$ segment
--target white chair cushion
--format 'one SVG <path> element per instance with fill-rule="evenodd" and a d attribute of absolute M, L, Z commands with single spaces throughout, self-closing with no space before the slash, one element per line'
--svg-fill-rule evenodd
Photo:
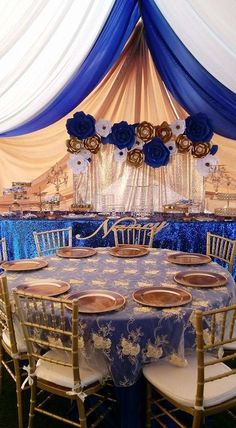
<path fill-rule="evenodd" d="M 162 392 L 179 403 L 189 407 L 194 407 L 195 403 L 196 390 L 197 386 L 197 360 L 195 356 L 188 358 L 188 366 L 184 367 L 178 367 L 170 365 L 167 361 L 161 360 L 157 363 L 151 364 L 143 368 L 143 372 L 148 381 Z M 236 375 L 232 375 L 222 379 L 207 383 L 204 388 L 204 408 L 219 404 L 236 396 Z M 223 363 L 219 363 L 212 366 L 208 366 L 205 371 L 207 377 L 224 373 L 232 370 Z M 213 359 L 213 357 L 208 358 Z"/>
<path fill-rule="evenodd" d="M 37 364 L 36 373 L 37 377 L 44 380 L 69 388 L 72 388 L 74 384 L 72 368 L 54 363 L 48 362 L 43 360 L 39 360 Z M 97 367 L 95 368 L 83 364 L 80 368 L 81 387 L 87 386 L 97 381 L 102 381 L 106 373 L 102 367 L 100 371 Z M 51 350 L 43 354 L 47 357 L 51 359 L 64 361 L 67 362 L 71 362 L 71 357 L 70 353 L 64 351 L 56 350 Z"/>
<path fill-rule="evenodd" d="M 17 348 L 18 352 L 22 353 L 26 353 L 27 351 L 26 345 L 23 334 L 21 326 L 19 320 L 15 318 L 13 321 L 13 323 L 15 334 Z M 5 329 L 2 334 L 2 339 L 6 344 L 10 349 L 11 347 L 10 338 L 8 329 Z"/>

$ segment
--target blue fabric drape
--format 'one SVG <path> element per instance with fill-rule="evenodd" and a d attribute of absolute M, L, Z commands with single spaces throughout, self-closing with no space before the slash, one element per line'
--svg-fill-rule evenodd
<path fill-rule="evenodd" d="M 166 86 L 175 98 L 189 114 L 194 114 L 199 112 L 203 112 L 210 118 L 214 131 L 219 134 L 229 138 L 236 139 L 236 94 L 227 88 L 210 74 L 206 70 L 191 54 L 176 35 L 157 7 L 153 0 L 140 1 L 141 14 L 143 19 L 145 32 L 147 43 L 152 55 L 155 65 L 163 80 Z M 187 23 L 182 24 L 187 26 Z"/>
<path fill-rule="evenodd" d="M 81 66 L 64 89 L 58 95 L 46 108 L 30 120 L 16 128 L 0 134 L 2 136 L 15 136 L 30 133 L 46 127 L 62 118 L 77 106 L 96 86 L 102 79 L 117 59 L 134 28 L 140 16 L 137 0 L 116 0 L 116 1 L 104 27 L 87 57 Z"/>

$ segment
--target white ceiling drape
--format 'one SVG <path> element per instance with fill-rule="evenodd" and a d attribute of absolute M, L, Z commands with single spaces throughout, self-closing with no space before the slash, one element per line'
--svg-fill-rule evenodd
<path fill-rule="evenodd" d="M 115 0 L 104 0 L 99 2 L 92 0 L 5 0 L 0 0 L 0 8 L 1 12 L 0 19 L 0 113 L 0 134 L 26 121 L 42 110 L 63 88 L 83 62 L 93 46 L 113 7 Z"/>
<path fill-rule="evenodd" d="M 236 0 L 167 0 L 154 0 L 159 9 L 176 34 L 191 53 L 207 71 L 229 89 L 236 93 L 236 80 L 235 76 L 236 68 L 236 28 L 235 24 L 236 14 Z"/>

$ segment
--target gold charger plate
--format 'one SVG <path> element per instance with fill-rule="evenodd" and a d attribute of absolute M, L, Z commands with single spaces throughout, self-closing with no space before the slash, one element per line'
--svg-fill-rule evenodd
<path fill-rule="evenodd" d="M 202 254 L 194 253 L 182 253 L 181 252 L 177 253 L 171 254 L 167 256 L 167 260 L 172 263 L 184 265 L 195 265 L 204 264 L 208 263 L 212 261 L 210 257 L 206 255 Z"/>
<path fill-rule="evenodd" d="M 141 245 L 134 245 L 124 244 L 116 247 L 111 248 L 109 252 L 110 254 L 111 255 L 117 257 L 124 257 L 122 258 L 131 257 L 138 257 L 143 256 L 148 254 L 149 252 L 148 248 L 145 247 Z"/>
<path fill-rule="evenodd" d="M 166 287 L 145 287 L 137 290 L 133 293 L 133 298 L 136 302 L 146 306 L 158 307 L 163 308 L 168 307 L 172 307 L 184 305 L 192 301 L 192 295 L 188 292 L 184 290 L 176 288 Z"/>
<path fill-rule="evenodd" d="M 67 258 L 83 258 L 90 257 L 96 254 L 97 253 L 96 249 L 88 247 L 62 247 L 57 251 L 57 255 L 60 257 Z"/>
<path fill-rule="evenodd" d="M 66 292 L 70 289 L 70 284 L 64 281 L 57 280 L 53 281 L 41 280 L 43 281 L 35 281 L 27 284 L 23 284 L 16 287 L 19 290 L 21 290 L 29 294 L 33 294 L 50 297 L 51 296 L 56 296 L 62 294 Z"/>
<path fill-rule="evenodd" d="M 227 282 L 227 278 L 222 274 L 216 272 L 198 271 L 189 271 L 187 272 L 179 272 L 174 276 L 174 280 L 178 283 L 185 286 L 200 288 L 206 288 L 219 287 L 225 285 Z"/>
<path fill-rule="evenodd" d="M 5 270 L 8 271 L 28 271 L 41 269 L 47 266 L 48 264 L 47 260 L 41 259 L 20 259 L 18 260 L 6 261 L 2 263 L 1 267 Z"/>
<path fill-rule="evenodd" d="M 106 290 L 85 290 L 87 291 L 82 291 L 74 293 L 66 297 L 69 300 L 78 299 L 79 307 L 79 313 L 102 313 L 116 310 L 120 309 L 125 305 L 126 299 L 120 294 L 112 291 Z M 68 304 L 68 308 L 71 309 L 69 305 Z"/>

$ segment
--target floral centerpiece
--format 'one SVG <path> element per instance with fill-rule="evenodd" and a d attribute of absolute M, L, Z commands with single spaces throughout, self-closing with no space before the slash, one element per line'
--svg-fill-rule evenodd
<path fill-rule="evenodd" d="M 114 146 L 114 160 L 118 162 L 125 162 L 137 168 L 141 167 L 146 164 L 153 168 L 158 168 L 162 166 L 167 166 L 170 161 L 171 157 L 178 153 L 184 153 L 191 152 L 192 156 L 198 159 L 197 164 L 197 168 L 200 174 L 204 176 L 209 174 L 217 161 L 214 155 L 217 152 L 218 146 L 212 145 L 211 140 L 213 133 L 210 121 L 206 115 L 202 113 L 195 114 L 190 116 L 185 120 L 178 119 L 174 122 L 170 124 L 164 122 L 160 125 L 154 125 L 146 121 L 134 124 L 129 124 L 125 121 L 113 124 L 109 121 L 104 119 L 97 120 L 92 116 L 81 111 L 74 114 L 73 118 L 68 119 L 66 125 L 67 131 L 70 137 L 66 142 L 67 150 L 70 154 L 70 158 L 68 164 L 74 174 L 79 174 L 85 172 L 92 160 L 93 155 L 97 154 L 102 145 L 111 144 Z"/>

